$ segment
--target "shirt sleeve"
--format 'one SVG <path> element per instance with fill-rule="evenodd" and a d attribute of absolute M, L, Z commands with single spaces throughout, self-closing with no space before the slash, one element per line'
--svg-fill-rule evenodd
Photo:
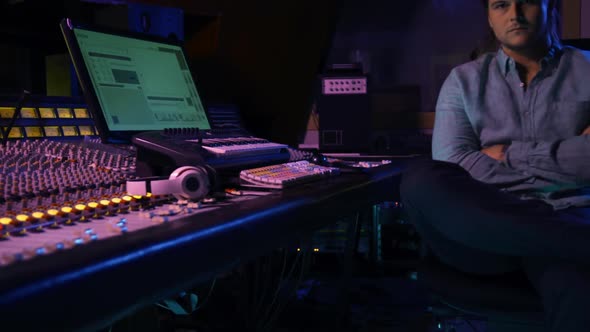
<path fill-rule="evenodd" d="M 527 169 L 533 175 L 550 180 L 554 182 L 568 184 L 580 184 L 582 185 L 590 183 L 590 136 L 586 135 L 576 136 L 567 139 L 549 142 L 530 142 L 514 141 L 506 151 L 506 155 L 507 165 L 514 169 Z"/>
<path fill-rule="evenodd" d="M 453 70 L 442 86 L 437 103 L 435 117 L 432 147 L 432 159 L 458 164 L 470 173 L 473 178 L 483 182 L 501 186 L 506 186 L 534 180 L 531 174 L 508 167 L 502 163 L 480 152 L 481 144 L 470 122 L 464 106 L 463 92 L 455 70 Z"/>

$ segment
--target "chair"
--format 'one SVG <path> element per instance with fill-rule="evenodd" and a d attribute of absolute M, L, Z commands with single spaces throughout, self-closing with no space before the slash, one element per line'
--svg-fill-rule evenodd
<path fill-rule="evenodd" d="M 417 268 L 417 279 L 432 293 L 434 302 L 430 309 L 435 319 L 439 322 L 438 329 L 446 331 L 453 331 L 453 328 L 445 329 L 443 322 L 449 319 L 457 319 L 487 321 L 487 332 L 508 332 L 541 331 L 545 330 L 543 310 L 541 300 L 532 287 L 523 272 L 492 276 L 483 276 L 466 274 L 440 262 L 432 253 L 426 253 Z"/>

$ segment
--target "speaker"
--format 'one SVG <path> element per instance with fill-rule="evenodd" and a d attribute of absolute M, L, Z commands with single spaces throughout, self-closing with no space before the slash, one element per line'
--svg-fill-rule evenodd
<path fill-rule="evenodd" d="M 185 166 L 178 168 L 171 173 L 169 177 L 155 177 L 141 178 L 127 181 L 127 192 L 132 195 L 146 195 L 148 192 L 154 195 L 165 195 L 172 194 L 178 199 L 194 200 L 195 201 L 202 199 L 207 195 L 214 184 L 215 180 L 215 173 L 214 169 L 206 165 L 198 166 Z"/>
<path fill-rule="evenodd" d="M 370 102 L 368 91 L 368 77 L 364 76 L 319 76 L 320 90 L 316 105 L 319 118 L 319 148 L 321 152 L 336 152 L 347 153 L 370 152 L 370 136 L 372 121 Z"/>

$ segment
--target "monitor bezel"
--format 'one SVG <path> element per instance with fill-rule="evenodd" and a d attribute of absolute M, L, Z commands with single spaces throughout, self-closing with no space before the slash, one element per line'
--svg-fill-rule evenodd
<path fill-rule="evenodd" d="M 80 29 L 148 41 L 161 43 L 181 48 L 184 55 L 186 63 L 190 72 L 193 77 L 193 81 L 210 126 L 211 126 L 207 104 L 199 92 L 199 88 L 197 82 L 194 77 L 190 62 L 186 55 L 186 51 L 182 42 L 180 41 L 133 31 L 117 29 L 104 26 L 75 22 L 69 18 L 63 18 L 60 23 L 60 29 L 64 37 L 68 52 L 89 111 L 94 119 L 96 129 L 100 138 L 103 143 L 120 143 L 124 144 L 131 143 L 133 136 L 142 132 L 154 130 L 110 130 L 105 118 L 97 95 L 92 83 L 89 71 L 83 58 L 82 53 L 74 33 L 74 29 Z"/>

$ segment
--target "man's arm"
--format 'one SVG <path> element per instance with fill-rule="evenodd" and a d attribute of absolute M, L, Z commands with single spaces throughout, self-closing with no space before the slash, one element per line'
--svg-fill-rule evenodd
<path fill-rule="evenodd" d="M 465 169 L 476 179 L 483 182 L 500 185 L 509 185 L 534 180 L 533 175 L 510 168 L 487 154 L 482 152 L 482 148 L 478 138 L 469 120 L 464 108 L 462 92 L 454 70 L 446 80 L 441 89 L 436 109 L 433 139 L 433 159 L 450 162 L 458 164 Z"/>
<path fill-rule="evenodd" d="M 560 182 L 566 184 L 586 184 L 590 183 L 590 125 L 582 132 L 580 136 L 575 136 L 567 139 L 549 142 L 524 142 L 518 141 L 512 142 L 505 152 L 505 157 L 506 165 L 513 169 L 528 169 L 535 176 L 556 182 Z"/>

